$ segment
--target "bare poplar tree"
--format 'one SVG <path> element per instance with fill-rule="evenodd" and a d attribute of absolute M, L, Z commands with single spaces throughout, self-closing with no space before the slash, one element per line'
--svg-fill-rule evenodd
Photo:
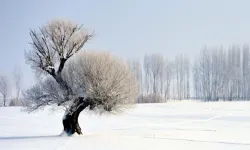
<path fill-rule="evenodd" d="M 16 100 L 19 101 L 20 91 L 21 93 L 22 78 L 22 73 L 20 68 L 18 67 L 16 67 L 13 72 L 14 81 L 16 96 Z"/>
<path fill-rule="evenodd" d="M 200 69 L 199 62 L 197 61 L 195 61 L 193 65 L 193 69 L 192 67 L 193 73 L 193 80 L 194 96 L 197 100 L 198 99 L 202 98 L 202 82 L 201 78 Z"/>
<path fill-rule="evenodd" d="M 150 74 L 150 62 L 149 57 L 150 56 L 146 55 L 144 57 L 144 62 L 143 67 L 144 65 L 145 80 L 144 79 L 145 83 L 145 91 L 147 96 L 150 92 L 150 85 L 151 87 L 150 82 L 151 84 L 150 79 L 151 81 Z"/>
<path fill-rule="evenodd" d="M 241 71 L 240 62 L 241 62 L 240 57 L 240 51 L 238 46 L 236 45 L 234 45 L 229 49 L 228 54 L 228 64 L 230 68 L 229 78 L 228 83 L 228 96 L 229 100 L 238 99 L 239 99 L 240 87 L 240 80 L 241 74 L 240 76 Z"/>
<path fill-rule="evenodd" d="M 193 81 L 196 82 L 200 84 L 200 86 L 199 87 L 196 83 L 195 88 L 199 89 L 198 88 L 198 87 L 201 89 L 199 93 L 201 97 L 205 99 L 205 101 L 207 101 L 211 100 L 212 97 L 211 92 L 211 56 L 209 51 L 206 47 L 205 49 L 201 50 L 200 57 L 199 55 L 198 59 L 195 64 L 194 73 L 196 74 L 193 76 L 197 78 Z"/>
<path fill-rule="evenodd" d="M 250 86 L 248 82 L 250 78 L 250 62 L 249 58 L 250 54 L 249 51 L 249 47 L 248 45 L 244 45 L 243 48 L 243 53 L 242 51 L 243 56 L 242 69 L 242 87 L 243 99 L 245 99 L 249 100 Z"/>
<path fill-rule="evenodd" d="M 163 81 L 164 85 L 164 96 L 166 100 L 170 99 L 170 92 L 171 86 L 173 75 L 173 63 L 172 63 L 169 61 L 165 60 L 164 71 L 164 83 Z"/>
<path fill-rule="evenodd" d="M 6 104 L 8 96 L 10 92 L 10 86 L 7 76 L 2 75 L 1 77 L 0 75 L 0 93 L 2 96 L 3 100 L 3 104 L 6 108 Z"/>
<path fill-rule="evenodd" d="M 183 63 L 184 61 L 184 82 L 185 80 L 184 85 L 185 90 L 184 90 L 185 92 L 184 97 L 185 99 L 189 99 L 190 97 L 190 63 L 188 58 L 187 56 L 185 57 Z"/>
<path fill-rule="evenodd" d="M 189 58 L 183 55 L 179 55 L 177 56 L 176 56 L 174 64 L 174 76 L 173 76 L 175 81 L 172 83 L 174 84 L 173 86 L 174 90 L 173 88 L 174 93 L 173 93 L 175 98 L 180 100 L 184 99 L 188 99 L 190 95 L 189 83 L 190 77 L 190 72 L 189 68 L 190 64 L 188 59 Z"/>
<path fill-rule="evenodd" d="M 146 96 L 150 96 L 151 98 L 151 102 L 161 102 L 162 100 L 161 98 L 163 94 L 164 89 L 164 85 L 163 87 L 165 81 L 164 78 L 164 58 L 162 55 L 158 54 L 152 54 L 150 55 L 145 55 L 144 58 L 144 66 L 145 80 Z M 151 95 L 152 94 L 154 95 Z"/>
<path fill-rule="evenodd" d="M 150 73 L 152 78 L 151 82 L 152 80 L 152 89 L 153 94 L 160 94 L 160 87 L 161 83 L 160 82 L 160 78 L 163 73 L 163 71 L 164 59 L 162 55 L 158 54 L 152 54 L 149 58 L 150 66 L 149 64 L 150 68 Z"/>
<path fill-rule="evenodd" d="M 224 51 L 222 47 L 218 48 L 207 48 L 202 50 L 199 56 L 194 65 L 193 72 L 193 76 L 195 95 L 198 98 L 202 98 L 207 101 L 212 101 L 210 100 L 216 101 L 222 98 L 224 98 L 222 99 L 228 98 L 230 86 L 231 84 L 230 80 L 230 76 L 233 75 L 232 71 L 231 60 L 233 59 L 228 59 L 231 54 L 232 53 Z"/>
<path fill-rule="evenodd" d="M 141 63 L 137 60 L 129 60 L 128 62 L 131 70 L 133 73 L 135 77 L 135 78 L 139 84 L 138 83 L 139 87 L 138 86 L 140 94 L 140 95 L 143 100 L 143 87 L 142 76 L 142 72 Z"/>
<path fill-rule="evenodd" d="M 149 73 L 152 89 L 153 98 L 154 97 L 156 98 L 152 100 L 155 102 L 159 102 L 162 100 L 158 98 L 162 96 L 161 94 L 163 94 L 163 89 L 162 91 L 163 85 L 163 80 L 160 79 L 163 79 L 164 63 L 164 59 L 162 55 L 158 54 L 151 54 L 149 57 Z"/>

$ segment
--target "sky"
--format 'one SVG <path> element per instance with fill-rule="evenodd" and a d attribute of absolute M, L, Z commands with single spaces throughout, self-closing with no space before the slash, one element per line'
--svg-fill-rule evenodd
<path fill-rule="evenodd" d="M 192 60 L 205 45 L 210 46 L 217 46 L 222 45 L 225 47 L 235 44 L 250 44 L 250 0 L 104 0 L 13 0 L 0 0 L 0 74 L 8 75 L 11 80 L 13 69 L 16 67 L 20 67 L 23 73 L 23 88 L 27 88 L 35 83 L 35 78 L 34 73 L 25 62 L 24 55 L 24 50 L 30 50 L 30 44 L 29 29 L 35 29 L 53 19 L 68 19 L 80 24 L 92 31 L 95 31 L 95 38 L 85 45 L 84 49 L 89 50 L 102 50 L 109 51 L 119 56 L 130 59 L 141 59 L 145 53 L 159 53 L 170 59 L 174 58 L 177 54 L 187 54 Z"/>

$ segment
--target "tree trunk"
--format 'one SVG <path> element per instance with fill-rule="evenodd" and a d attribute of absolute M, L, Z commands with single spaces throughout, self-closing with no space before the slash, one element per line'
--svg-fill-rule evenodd
<path fill-rule="evenodd" d="M 6 107 L 6 99 L 5 95 L 3 99 L 4 103 L 4 107 Z"/>
<path fill-rule="evenodd" d="M 63 120 L 64 131 L 69 135 L 71 135 L 75 133 L 75 132 L 80 135 L 82 132 L 78 122 L 78 118 L 82 110 L 83 110 L 87 107 L 91 105 L 90 101 L 87 100 L 89 99 L 85 99 L 82 97 L 80 97 L 76 99 L 75 98 L 74 102 L 69 109 L 69 110 L 66 111 Z"/>

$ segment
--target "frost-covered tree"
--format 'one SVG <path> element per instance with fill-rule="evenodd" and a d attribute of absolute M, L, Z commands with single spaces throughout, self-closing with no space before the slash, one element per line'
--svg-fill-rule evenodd
<path fill-rule="evenodd" d="M 216 48 L 207 48 L 202 50 L 198 58 L 195 62 L 193 70 L 193 75 L 194 87 L 195 97 L 205 99 L 203 100 L 210 101 L 217 101 L 220 99 L 225 99 L 223 100 L 230 99 L 230 98 L 233 92 L 240 94 L 241 89 L 236 87 L 241 87 L 237 84 L 240 84 L 240 79 L 241 75 L 239 75 L 240 70 L 239 59 L 235 61 L 234 57 L 239 58 L 239 55 L 232 55 L 231 50 L 227 51 L 223 49 L 223 47 L 218 48 L 214 47 Z M 238 66 L 234 66 L 232 62 L 233 61 L 238 62 Z M 233 83 L 233 80 L 231 79 L 235 79 Z"/>
<path fill-rule="evenodd" d="M 143 89 L 142 74 L 142 70 L 140 61 L 135 59 L 131 59 L 127 61 L 129 62 L 128 63 L 131 70 L 138 84 L 139 92 L 143 100 Z"/>
<path fill-rule="evenodd" d="M 28 63 L 40 74 L 47 75 L 44 79 L 25 92 L 24 96 L 29 102 L 26 110 L 32 111 L 50 105 L 64 106 L 66 110 L 63 120 L 64 131 L 69 135 L 76 133 L 82 134 L 81 129 L 78 123 L 78 117 L 81 111 L 88 107 L 91 110 L 99 110 L 99 112 L 112 112 L 117 111 L 134 102 L 137 95 L 137 84 L 126 62 L 123 61 L 115 57 L 108 53 L 92 52 L 79 52 L 88 40 L 89 41 L 93 36 L 93 34 L 89 34 L 86 29 L 69 21 L 55 20 L 50 22 L 37 30 L 31 30 L 30 35 L 32 40 L 31 45 L 32 49 L 25 54 Z"/>
<path fill-rule="evenodd" d="M 154 54 L 147 55 L 147 53 L 144 57 L 144 64 L 143 64 L 145 76 L 145 91 L 146 91 L 145 95 L 146 97 L 149 96 L 154 99 L 151 99 L 151 102 L 162 102 L 162 99 L 158 99 L 163 96 L 164 86 L 164 58 L 162 55 L 154 53 Z M 154 96 L 151 96 L 152 95 Z"/>
<path fill-rule="evenodd" d="M 144 75 L 145 73 L 144 78 L 145 89 L 145 93 L 146 95 L 150 94 L 151 85 L 150 82 L 151 84 L 150 69 L 150 60 L 148 55 L 146 55 L 148 54 L 144 55 L 144 61 L 143 63 Z"/>
<path fill-rule="evenodd" d="M 14 80 L 13 78 L 15 88 L 16 96 L 16 98 L 15 96 L 16 101 L 19 101 L 20 94 L 21 90 L 22 80 L 22 73 L 20 68 L 16 67 L 13 72 L 13 74 Z"/>
<path fill-rule="evenodd" d="M 174 98 L 176 98 L 180 100 L 185 99 L 189 99 L 190 96 L 189 81 L 190 80 L 189 77 L 190 72 L 189 67 L 189 61 L 187 57 L 188 56 L 181 55 L 177 55 L 179 56 L 176 56 L 174 64 L 174 75 L 175 79 L 174 86 L 173 90 Z"/>
<path fill-rule="evenodd" d="M 169 100 L 170 98 L 170 92 L 171 84 L 173 76 L 173 63 L 169 61 L 165 60 L 164 71 L 163 83 L 164 85 L 164 96 L 166 100 Z"/>
<path fill-rule="evenodd" d="M 6 103 L 8 95 L 10 92 L 10 86 L 7 76 L 3 75 L 1 75 L 0 78 L 0 93 L 3 99 L 3 104 L 6 108 Z"/>
<path fill-rule="evenodd" d="M 164 63 L 164 59 L 162 55 L 158 54 L 153 54 L 149 55 L 145 55 L 144 60 L 144 69 L 147 76 L 146 79 L 150 81 L 150 85 L 151 89 L 150 93 L 157 94 L 163 94 L 161 93 L 162 91 L 163 83 L 161 83 L 161 79 L 163 76 Z"/>
<path fill-rule="evenodd" d="M 194 83 L 195 90 L 200 90 L 195 92 L 199 95 L 202 99 L 203 97 L 206 101 L 210 101 L 212 99 L 211 88 L 212 84 L 211 79 L 211 55 L 210 51 L 206 48 L 205 47 L 202 51 L 201 49 L 200 55 L 195 63 L 194 68 L 194 79 L 195 85 Z"/>
<path fill-rule="evenodd" d="M 248 45 L 244 45 L 243 47 L 242 56 L 243 54 L 242 67 L 242 95 L 243 99 L 245 99 L 249 100 L 250 86 L 248 80 L 249 82 L 250 76 L 250 61 L 249 59 L 250 55 L 249 51 L 249 47 Z"/>

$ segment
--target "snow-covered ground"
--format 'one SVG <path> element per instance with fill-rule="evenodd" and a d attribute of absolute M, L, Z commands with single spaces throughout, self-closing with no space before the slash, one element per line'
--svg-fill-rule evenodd
<path fill-rule="evenodd" d="M 123 114 L 107 116 L 99 116 L 83 112 L 80 117 L 80 124 L 83 130 L 84 135 L 70 137 L 60 136 L 62 129 L 61 121 L 64 111 L 57 111 L 53 113 L 50 111 L 46 110 L 31 114 L 20 112 L 20 108 L 0 108 L 0 149 L 7 150 L 11 149 L 24 150 L 34 149 L 45 150 L 66 150 L 70 149 L 75 150 L 81 149 L 88 150 L 145 150 L 208 150 L 250 150 L 250 102 L 215 102 L 211 103 L 193 102 L 171 102 L 164 104 L 141 104 Z"/>

